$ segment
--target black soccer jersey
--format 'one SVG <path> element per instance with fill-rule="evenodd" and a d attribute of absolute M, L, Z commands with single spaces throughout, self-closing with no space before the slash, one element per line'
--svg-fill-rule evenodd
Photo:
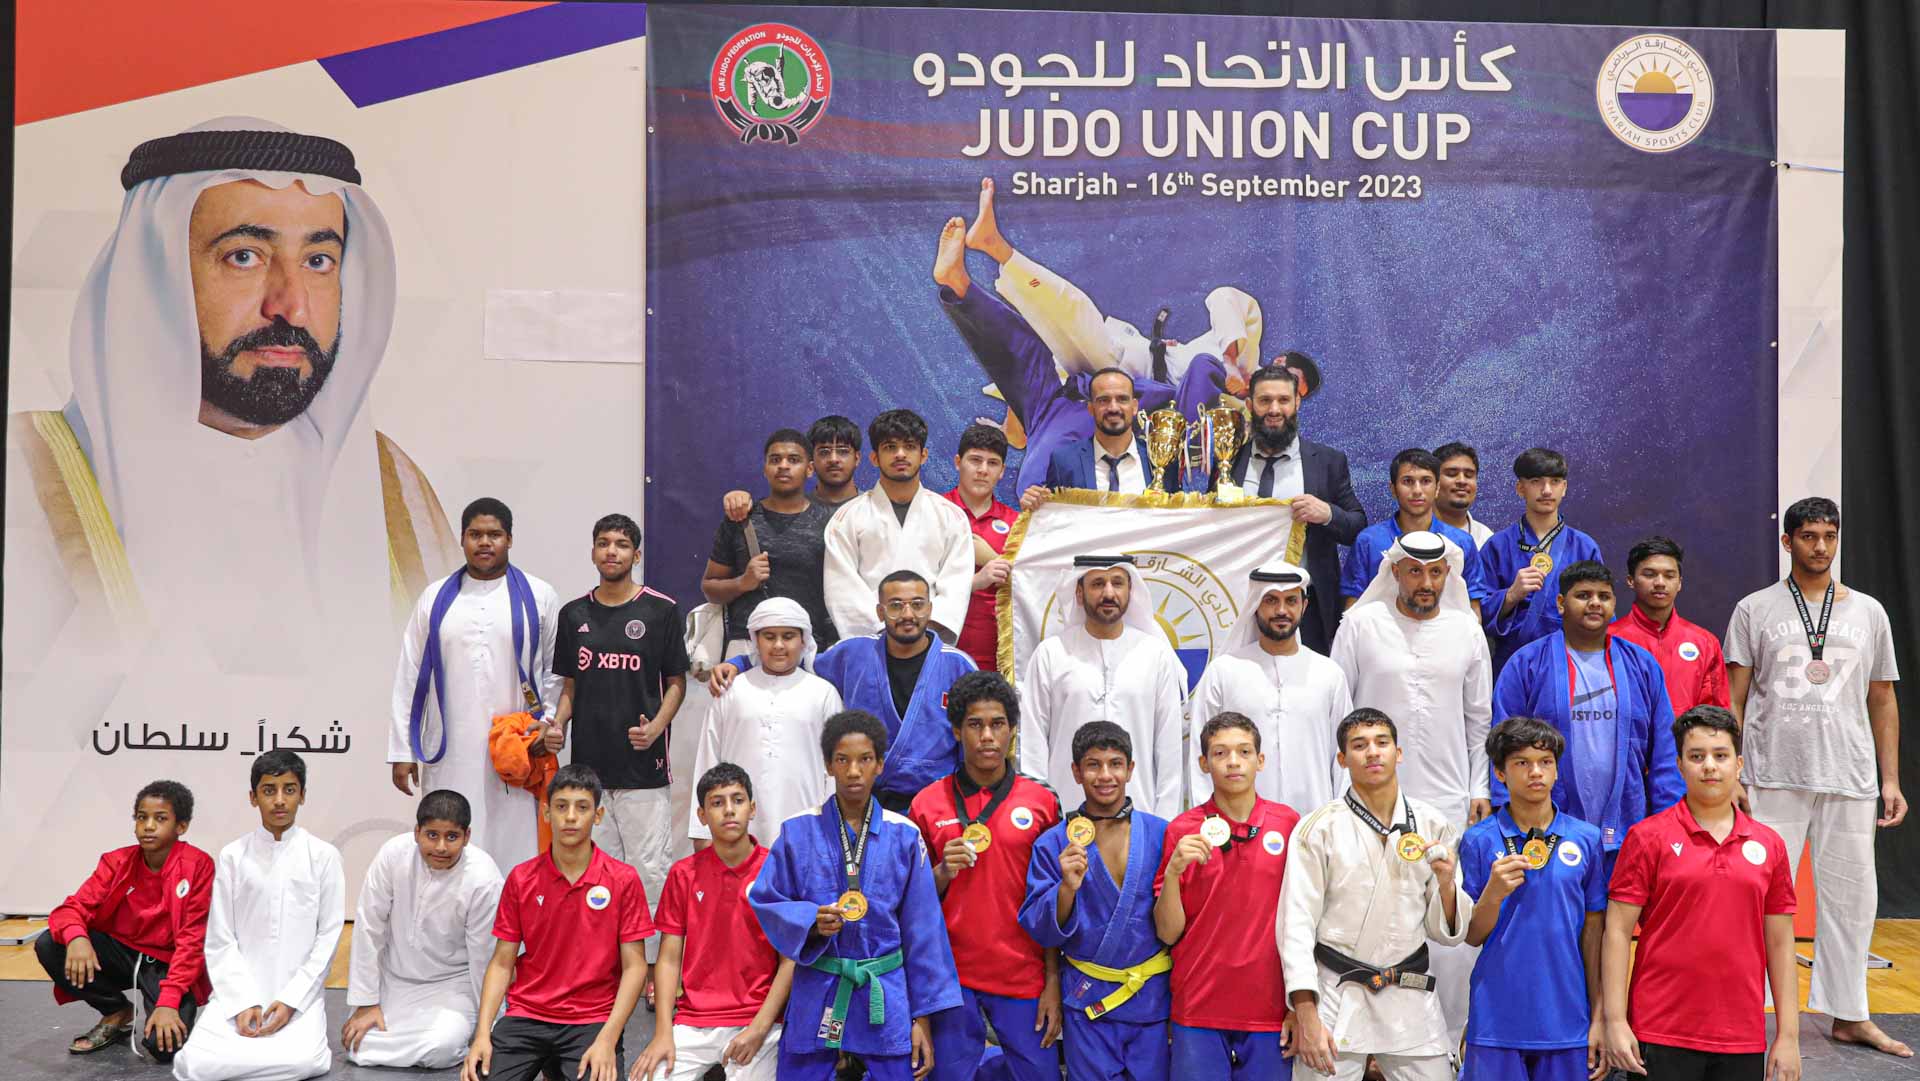
<path fill-rule="evenodd" d="M 627 730 L 656 715 L 661 703 L 664 677 L 685 675 L 689 668 L 682 615 L 672 599 L 645 587 L 629 602 L 614 608 L 597 602 L 591 592 L 561 607 L 552 664 L 555 675 L 574 679 L 570 727 L 571 761 L 592 767 L 608 789 L 655 789 L 669 784 L 667 732 L 644 751 L 633 749 Z"/>

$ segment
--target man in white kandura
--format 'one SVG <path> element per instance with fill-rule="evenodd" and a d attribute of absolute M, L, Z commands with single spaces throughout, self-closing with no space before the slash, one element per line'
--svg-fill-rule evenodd
<path fill-rule="evenodd" d="M 470 803 L 456 791 L 436 790 L 423 797 L 416 810 L 416 830 L 391 838 L 377 853 L 363 880 L 353 930 L 347 1002 L 354 1010 L 342 1029 L 341 1041 L 351 1063 L 368 1066 L 448 1068 L 461 1063 L 473 1035 L 484 974 L 495 945 L 491 932 L 504 877 L 492 859 L 470 840 Z"/>
<path fill-rule="evenodd" d="M 1408 795 L 1432 805 L 1457 831 L 1491 814 L 1490 778 L 1485 749 L 1491 714 L 1491 662 L 1483 632 L 1473 614 L 1463 577 L 1464 555 L 1458 545 L 1426 530 L 1406 533 L 1384 554 L 1374 580 L 1346 613 L 1330 655 L 1348 676 L 1354 707 L 1377 709 L 1395 720 L 1409 759 L 1398 781 Z M 1464 945 L 1436 951 L 1432 966 L 1454 1044 L 1464 1035 L 1471 969 L 1479 950 Z"/>
<path fill-rule="evenodd" d="M 1020 773 L 1045 780 L 1057 792 L 1075 791 L 1071 746 L 1073 735 L 1084 723 L 1104 719 L 1119 724 L 1133 740 L 1137 766 L 1127 791 L 1137 807 L 1169 819 L 1182 810 L 1182 715 L 1187 673 L 1153 616 L 1149 586 L 1129 555 L 1082 555 L 1063 574 L 1053 604 L 1062 621 L 1032 653 L 1020 685 L 1024 716 L 1020 741 Z"/>
<path fill-rule="evenodd" d="M 869 423 L 870 459 L 880 472 L 880 481 L 870 490 L 842 504 L 826 527 L 823 581 L 826 603 L 841 640 L 878 633 L 884 628 L 872 601 L 882 579 L 897 570 L 913 570 L 930 584 L 932 629 L 949 645 L 956 642 L 971 600 L 974 569 L 974 537 L 966 514 L 956 504 L 922 486 L 920 474 L 928 456 L 926 421 L 911 410 L 895 409 L 880 413 Z"/>
<path fill-rule="evenodd" d="M 1429 968 L 1429 942 L 1449 947 L 1464 940 L 1474 903 L 1459 883 L 1456 853 L 1462 831 L 1433 805 L 1409 796 L 1396 779 L 1403 754 L 1392 718 L 1362 706 L 1341 721 L 1336 736 L 1351 788 L 1301 821 L 1294 831 L 1276 929 L 1294 1022 L 1294 1043 L 1302 1081 L 1360 1081 L 1371 1055 L 1388 1081 L 1453 1081 L 1449 1056 L 1458 1041 L 1449 1037 Z"/>
<path fill-rule="evenodd" d="M 754 779 L 754 812 L 749 823 L 749 834 L 763 846 L 771 846 L 786 818 L 823 804 L 831 793 L 832 782 L 824 771 L 808 768 L 809 755 L 816 755 L 826 720 L 844 707 L 835 686 L 812 672 L 816 648 L 809 615 L 797 601 L 776 596 L 759 602 L 748 620 L 748 653 L 753 665 L 733 679 L 726 694 L 714 700 L 700 737 L 691 777 L 702 778 L 716 765 L 733 762 Z M 697 805 L 687 832 L 703 849 L 712 837 Z"/>
<path fill-rule="evenodd" d="M 512 511 L 498 499 L 481 498 L 464 508 L 461 529 L 466 565 L 421 594 L 405 632 L 394 682 L 388 754 L 393 785 L 410 796 L 414 787 L 452 789 L 469 798 L 472 814 L 472 839 L 500 865 L 512 867 L 537 855 L 539 808 L 531 791 L 505 783 L 495 769 L 490 744 L 494 718 L 525 711 L 538 722 L 558 699 L 561 679 L 551 671 L 559 601 L 553 587 L 509 564 L 513 524 Z M 530 725 L 528 754 L 546 755 L 545 723 Z"/>
<path fill-rule="evenodd" d="M 296 1081 L 325 1074 L 333 1062 L 327 1039 L 324 985 L 345 919 L 345 879 L 339 851 L 294 823 L 307 790 L 307 767 L 294 751 L 276 749 L 256 757 L 251 765 L 249 801 L 259 812 L 261 825 L 223 848 L 218 856 L 205 938 L 205 962 L 213 991 L 184 1047 L 173 1058 L 175 1081 Z"/>
<path fill-rule="evenodd" d="M 1221 712 L 1238 712 L 1253 720 L 1260 730 L 1262 745 L 1271 749 L 1256 782 L 1257 795 L 1292 807 L 1311 810 L 1333 798 L 1337 770 L 1335 728 L 1353 708 L 1347 676 L 1337 664 L 1301 644 L 1297 633 L 1309 603 L 1306 591 L 1312 580 L 1302 567 L 1276 560 L 1251 571 L 1248 592 L 1220 653 L 1212 659 L 1192 694 L 1190 732 L 1195 747 L 1205 722 Z M 1198 768 L 1198 756 L 1189 756 L 1188 775 L 1191 802 L 1202 803 L 1212 794 L 1212 780 Z"/>

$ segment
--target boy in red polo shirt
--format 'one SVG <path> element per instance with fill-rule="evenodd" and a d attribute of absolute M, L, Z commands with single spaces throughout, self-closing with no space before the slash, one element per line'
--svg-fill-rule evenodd
<path fill-rule="evenodd" d="M 655 976 L 659 1007 L 654 1036 L 634 1068 L 631 1081 L 651 1081 L 662 1066 L 665 1081 L 695 1081 L 713 1067 L 725 1067 L 731 1081 L 774 1081 L 784 1012 L 796 964 L 773 950 L 746 897 L 769 852 L 747 833 L 755 808 L 751 778 L 740 766 L 724 761 L 704 772 L 695 791 L 699 819 L 713 843 L 671 867 L 655 917 L 662 937 Z"/>
<path fill-rule="evenodd" d="M 592 843 L 592 830 L 604 814 L 602 785 L 592 768 L 574 763 L 560 769 L 548 786 L 546 817 L 552 831 L 552 849 L 515 867 L 506 879 L 494 925 L 495 949 L 486 973 L 478 1016 L 482 1019 L 462 1069 L 462 1081 L 534 1081 L 545 1067 L 581 1081 L 620 1081 L 625 1068 L 621 1034 L 640 995 L 647 971 L 643 941 L 655 933 L 643 887 L 634 868 L 605 854 Z M 486 1021 L 497 1015 L 504 997 L 507 1015 L 488 1027 Z"/>
<path fill-rule="evenodd" d="M 956 487 L 945 496 L 966 512 L 973 535 L 976 568 L 969 605 L 956 645 L 983 671 L 997 671 L 998 630 L 996 612 L 998 589 L 1009 581 L 1010 563 L 1002 554 L 1019 511 L 994 499 L 994 491 L 1003 476 L 1009 443 L 1003 431 L 990 425 L 976 422 L 962 431 L 954 461 L 958 478 Z"/>
<path fill-rule="evenodd" d="M 103 1016 L 93 1028 L 70 1042 L 70 1053 L 90 1054 L 128 1037 L 136 1024 L 135 1009 L 122 992 L 138 987 L 146 1016 L 138 1051 L 165 1064 L 184 1043 L 198 1007 L 212 994 L 202 955 L 216 864 L 206 853 L 182 840 L 193 816 L 193 793 L 177 782 L 162 780 L 145 785 L 136 796 L 133 816 L 135 844 L 104 853 L 91 877 L 48 916 L 49 929 L 35 941 L 35 955 L 53 982 L 56 1003 L 84 1001 Z"/>
<path fill-rule="evenodd" d="M 1683 713 L 1672 726 L 1687 794 L 1680 803 L 1633 826 L 1624 841 L 1611 882 L 1601 959 L 1606 1049 L 1611 1067 L 1663 1081 L 1796 1081 L 1802 1073 L 1798 1043 L 1798 993 L 1794 960 L 1792 863 L 1780 835 L 1738 810 L 1733 794 L 1741 769 L 1740 728 L 1728 709 L 1701 705 Z M 1777 1033 L 1770 1048 L 1767 1041 L 1763 980 L 1771 980 Z M 1641 928 L 1637 959 L 1631 952 L 1634 924 Z"/>
<path fill-rule="evenodd" d="M 1015 773 L 1007 759 L 1019 718 L 1019 702 L 1012 687 L 996 672 L 969 672 L 957 679 L 947 694 L 947 715 L 963 754 L 962 770 L 919 791 L 908 813 L 926 840 L 961 987 L 962 1005 L 932 1014 L 933 1081 L 970 1081 L 989 1060 L 983 1014 L 999 1037 L 1004 1073 L 1015 1081 L 1057 1081 L 1060 1065 L 1055 1044 L 1062 1026 L 1057 950 L 1044 950 L 1017 924 L 1033 843 L 1060 819 L 1059 800 L 1047 787 Z"/>
<path fill-rule="evenodd" d="M 1253 786 L 1264 765 L 1260 736 L 1251 718 L 1223 710 L 1201 728 L 1199 765 L 1213 783 L 1213 797 L 1173 819 L 1165 833 L 1162 862 L 1156 880 L 1155 925 L 1160 941 L 1172 943 L 1172 1076 L 1177 1078 L 1262 1079 L 1290 1077 L 1291 1063 L 1283 1058 L 1282 1030 L 1288 1010 L 1275 928 L 1285 870 L 1287 845 L 1300 816 L 1291 808 L 1259 797 Z"/>
<path fill-rule="evenodd" d="M 1673 712 L 1676 717 L 1697 705 L 1729 706 L 1729 685 L 1725 659 L 1719 639 L 1709 631 L 1678 616 L 1675 603 L 1682 586 L 1683 551 L 1677 543 L 1664 536 L 1652 536 L 1632 546 L 1627 557 L 1628 583 L 1636 598 L 1626 613 L 1609 624 L 1608 634 L 1637 644 L 1652 653 L 1661 668 Z"/>

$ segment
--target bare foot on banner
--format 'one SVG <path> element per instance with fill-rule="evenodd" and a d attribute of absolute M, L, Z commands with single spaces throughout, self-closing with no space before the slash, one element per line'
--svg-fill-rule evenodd
<path fill-rule="evenodd" d="M 950 289 L 959 296 L 964 298 L 971 284 L 964 262 L 965 250 L 963 243 L 964 220 L 957 216 L 949 219 L 941 231 L 933 272 L 934 282 Z"/>
<path fill-rule="evenodd" d="M 967 247 L 985 254 L 1000 264 L 1006 263 L 1014 254 L 1014 250 L 1005 239 L 998 228 L 994 205 L 994 182 L 989 178 L 982 178 L 976 219 L 966 232 L 965 240 Z"/>
<path fill-rule="evenodd" d="M 1883 1031 L 1872 1020 L 1854 1021 L 1841 1021 L 1837 1019 L 1833 1022 L 1832 1036 L 1835 1041 L 1862 1045 L 1887 1054 L 1904 1058 L 1913 1056 L 1913 1052 L 1906 1044 L 1894 1039 Z"/>

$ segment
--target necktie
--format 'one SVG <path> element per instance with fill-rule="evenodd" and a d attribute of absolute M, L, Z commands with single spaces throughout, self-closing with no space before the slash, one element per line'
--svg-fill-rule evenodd
<path fill-rule="evenodd" d="M 1270 498 L 1273 494 L 1279 457 L 1264 457 L 1265 464 L 1259 480 L 1258 493 L 1259 498 Z"/>
<path fill-rule="evenodd" d="M 1103 459 L 1108 468 L 1108 479 L 1107 490 L 1116 493 L 1119 489 L 1119 480 L 1117 468 L 1121 458 L 1111 455 L 1102 455 Z"/>

